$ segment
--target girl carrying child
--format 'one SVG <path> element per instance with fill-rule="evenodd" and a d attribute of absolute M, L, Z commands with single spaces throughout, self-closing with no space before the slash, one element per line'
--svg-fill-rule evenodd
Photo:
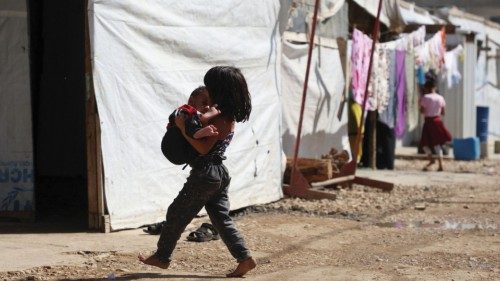
<path fill-rule="evenodd" d="M 241 277 L 257 265 L 234 223 L 229 215 L 229 207 L 228 190 L 230 179 L 227 169 L 222 162 L 226 158 L 224 154 L 233 136 L 236 122 L 244 122 L 248 120 L 251 112 L 251 100 L 246 81 L 240 70 L 230 66 L 217 66 L 212 68 L 205 74 L 204 83 L 209 93 L 210 104 L 217 104 L 220 113 L 209 122 L 216 128 L 218 134 L 199 139 L 190 138 L 186 135 L 184 117 L 180 115 L 176 117 L 175 122 L 187 140 L 199 154 L 194 160 L 189 163 L 192 169 L 188 178 L 179 194 L 168 208 L 165 224 L 157 244 L 157 250 L 153 255 L 146 257 L 139 255 L 139 260 L 145 264 L 167 269 L 170 263 L 172 253 L 180 236 L 187 226 L 204 206 L 213 225 L 217 230 L 232 255 L 238 262 L 237 268 L 226 276 L 231 277 Z"/>

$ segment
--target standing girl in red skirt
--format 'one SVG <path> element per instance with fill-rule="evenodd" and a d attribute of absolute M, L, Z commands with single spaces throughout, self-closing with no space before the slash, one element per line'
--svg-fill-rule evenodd
<path fill-rule="evenodd" d="M 422 170 L 427 171 L 435 162 L 432 154 L 431 147 L 434 148 L 435 153 L 437 153 L 439 166 L 437 171 L 443 171 L 442 158 L 442 151 L 441 146 L 451 141 L 451 135 L 445 126 L 441 118 L 445 113 L 444 109 L 446 104 L 444 98 L 437 93 L 437 76 L 431 72 L 426 75 L 426 82 L 424 86 L 424 95 L 421 99 L 420 104 L 420 110 L 423 115 L 424 113 L 425 119 L 420 144 L 423 149 L 428 156 L 429 162 Z"/>

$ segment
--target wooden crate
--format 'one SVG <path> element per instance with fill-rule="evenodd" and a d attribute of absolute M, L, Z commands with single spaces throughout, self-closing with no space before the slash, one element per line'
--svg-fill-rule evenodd
<path fill-rule="evenodd" d="M 302 173 L 309 183 L 315 182 L 319 182 L 327 180 L 332 178 L 333 174 L 331 159 L 318 159 L 300 158 L 297 160 L 298 168 Z M 290 182 L 291 166 L 294 159 L 287 159 L 287 163 L 286 168 L 284 175 L 284 183 L 289 184 Z"/>

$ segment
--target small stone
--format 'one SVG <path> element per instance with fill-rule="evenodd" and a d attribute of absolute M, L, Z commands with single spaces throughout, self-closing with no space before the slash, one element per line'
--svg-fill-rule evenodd
<path fill-rule="evenodd" d="M 125 268 L 121 268 L 116 270 L 118 272 L 128 272 L 129 270 Z"/>
<path fill-rule="evenodd" d="M 468 205 L 464 205 L 463 208 L 465 209 L 469 209 L 469 206 Z"/>
<path fill-rule="evenodd" d="M 426 209 L 426 205 L 424 204 L 416 204 L 415 206 L 415 210 L 424 210 Z"/>

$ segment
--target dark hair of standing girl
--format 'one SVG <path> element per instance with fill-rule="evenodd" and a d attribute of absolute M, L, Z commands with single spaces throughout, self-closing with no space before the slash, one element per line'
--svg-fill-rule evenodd
<path fill-rule="evenodd" d="M 249 93 L 246 81 L 240 70 L 237 68 L 229 66 L 217 66 L 210 69 L 204 76 L 204 83 L 208 90 L 212 99 L 213 103 L 217 104 L 220 111 L 225 115 L 232 118 L 237 122 L 244 122 L 248 120 L 252 109 L 250 93 Z"/>

